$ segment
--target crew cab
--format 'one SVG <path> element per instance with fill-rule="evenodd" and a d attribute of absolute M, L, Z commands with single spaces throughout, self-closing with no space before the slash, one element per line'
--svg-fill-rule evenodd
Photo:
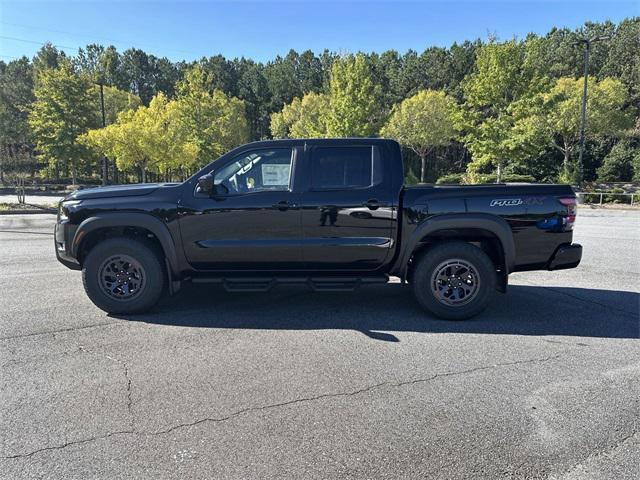
<path fill-rule="evenodd" d="M 509 273 L 530 270 L 554 270 L 574 268 L 581 262 L 582 246 L 572 243 L 577 200 L 570 186 L 545 184 L 496 184 L 457 186 L 421 185 L 410 187 L 403 186 L 403 163 L 399 144 L 389 139 L 354 138 L 350 139 L 298 139 L 262 141 L 240 146 L 217 159 L 182 183 L 123 185 L 75 191 L 61 201 L 55 231 L 55 250 L 58 260 L 71 269 L 81 270 L 86 293 L 96 306 L 111 314 L 133 314 L 151 309 L 165 292 L 175 293 L 185 281 L 220 284 L 229 291 L 265 291 L 278 284 L 305 284 L 315 290 L 348 290 L 368 284 L 386 283 L 392 275 L 410 285 L 419 304 L 430 313 L 445 319 L 467 319 L 484 309 L 495 291 L 506 293 Z"/>

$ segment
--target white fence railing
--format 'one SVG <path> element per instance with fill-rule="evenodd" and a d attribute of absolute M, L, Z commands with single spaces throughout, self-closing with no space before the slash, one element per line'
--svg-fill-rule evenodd
<path fill-rule="evenodd" d="M 637 204 L 640 199 L 640 193 L 612 193 L 604 191 L 596 191 L 592 192 L 575 192 L 578 199 L 578 203 L 587 204 L 595 204 L 602 205 L 608 203 L 619 203 L 631 205 Z"/>

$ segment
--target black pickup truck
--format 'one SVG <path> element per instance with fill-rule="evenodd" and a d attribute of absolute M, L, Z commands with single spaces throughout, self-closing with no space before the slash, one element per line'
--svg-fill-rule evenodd
<path fill-rule="evenodd" d="M 86 293 L 99 308 L 114 314 L 143 312 L 154 306 L 164 292 L 175 293 L 184 281 L 221 284 L 229 291 L 265 291 L 277 284 L 305 284 L 316 290 L 347 290 L 369 284 L 387 282 L 391 274 L 410 284 L 417 300 L 427 311 L 446 319 L 467 319 L 483 310 L 494 291 L 506 292 L 510 272 L 575 268 L 581 260 L 582 246 L 572 243 L 572 230 L 576 214 L 576 198 L 569 185 L 499 184 L 459 186 L 403 186 L 403 166 L 400 146 L 393 140 L 359 138 L 263 141 L 241 146 L 220 157 L 183 183 L 115 186 L 77 191 L 61 201 L 55 232 L 55 249 L 58 260 L 71 269 L 81 270 Z"/>

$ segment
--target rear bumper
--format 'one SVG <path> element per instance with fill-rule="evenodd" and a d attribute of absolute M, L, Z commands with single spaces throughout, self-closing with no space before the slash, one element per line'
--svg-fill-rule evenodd
<path fill-rule="evenodd" d="M 582 246 L 578 244 L 566 244 L 559 247 L 549 261 L 547 266 L 548 270 L 557 270 L 573 268 L 577 267 L 581 261 L 582 253 Z"/>

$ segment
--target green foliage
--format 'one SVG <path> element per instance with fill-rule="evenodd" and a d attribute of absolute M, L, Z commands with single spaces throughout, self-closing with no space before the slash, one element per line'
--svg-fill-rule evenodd
<path fill-rule="evenodd" d="M 47 69 L 56 69 L 66 60 L 66 56 L 64 52 L 60 51 L 55 47 L 49 43 L 45 43 L 40 49 L 33 58 L 32 64 L 36 72 L 40 72 Z"/>
<path fill-rule="evenodd" d="M 632 180 L 635 182 L 640 182 L 640 155 L 635 155 L 633 159 L 633 175 Z"/>
<path fill-rule="evenodd" d="M 587 117 L 587 125 L 592 136 L 605 135 L 618 135 L 626 128 L 630 127 L 630 117 L 623 109 L 626 98 L 624 87 L 619 80 L 606 78 L 601 81 L 589 80 L 589 91 Z M 549 92 L 542 93 L 544 122 L 551 132 L 559 135 L 567 144 L 578 135 L 580 124 L 580 109 L 584 79 L 559 78 Z"/>
<path fill-rule="evenodd" d="M 358 54 L 354 56 L 346 56 L 335 62 L 332 67 L 330 85 L 330 108 L 326 123 L 327 135 L 331 137 L 360 137 L 372 135 L 376 132 L 376 125 L 379 120 L 380 111 L 377 101 L 381 94 L 380 86 L 373 83 L 371 69 L 363 54 Z"/>
<path fill-rule="evenodd" d="M 5 174 L 25 173 L 34 170 L 37 166 L 32 154 L 30 131 L 28 123 L 28 109 L 34 99 L 33 90 L 33 67 L 26 58 L 10 62 L 6 65 L 0 63 L 0 183 L 7 181 Z"/>
<path fill-rule="evenodd" d="M 468 106 L 480 108 L 487 108 L 495 112 L 501 112 L 514 101 L 519 99 L 530 92 L 534 78 L 534 72 L 530 65 L 528 53 L 524 43 L 512 40 L 504 43 L 498 43 L 492 42 L 482 46 L 477 52 L 476 59 L 475 71 L 466 77 L 463 83 L 464 98 Z"/>
<path fill-rule="evenodd" d="M 580 117 L 583 86 L 584 79 L 559 78 L 551 88 L 538 94 L 536 99 L 526 111 L 526 117 L 521 123 L 538 138 L 545 138 L 548 143 L 563 154 L 563 166 L 560 178 L 562 182 L 571 183 L 576 181 L 576 167 L 571 158 L 579 145 L 580 133 Z M 601 81 L 589 79 L 586 130 L 587 138 L 595 138 L 604 136 L 617 137 L 631 126 L 632 118 L 629 111 L 624 109 L 627 96 L 624 86 L 619 80 L 606 78 Z"/>
<path fill-rule="evenodd" d="M 203 166 L 232 148 L 248 141 L 249 128 L 246 119 L 243 101 L 233 98 L 228 98 L 222 91 L 215 89 L 209 93 L 210 80 L 202 68 L 194 67 L 186 73 L 184 80 L 178 83 L 177 89 L 178 93 L 176 108 L 177 120 L 181 123 L 181 127 L 187 132 L 191 143 L 197 146 L 198 154 L 195 162 L 195 166 Z"/>
<path fill-rule="evenodd" d="M 30 108 L 28 122 L 34 137 L 36 150 L 43 160 L 48 163 L 57 176 L 61 168 L 71 170 L 72 180 L 75 185 L 78 168 L 92 158 L 86 146 L 76 140 L 89 129 L 98 126 L 96 99 L 91 90 L 91 83 L 87 77 L 76 74 L 70 61 L 63 60 L 58 68 L 53 69 L 45 68 L 39 72 L 34 91 L 35 101 Z"/>
<path fill-rule="evenodd" d="M 609 191 L 610 195 L 606 195 L 603 200 L 607 203 L 627 203 L 624 195 L 619 195 L 625 193 L 624 189 L 620 188 L 614 188 Z"/>
<path fill-rule="evenodd" d="M 601 203 L 630 204 L 632 200 L 631 195 L 626 195 L 625 189 L 619 188 L 612 188 L 614 189 L 603 190 L 592 193 L 586 193 L 581 197 L 584 203 L 600 204 Z M 638 194 L 634 193 L 634 204 L 638 203 Z"/>
<path fill-rule="evenodd" d="M 605 182 L 620 182 L 631 181 L 634 176 L 634 165 L 640 163 L 640 151 L 636 148 L 631 147 L 628 142 L 622 142 L 616 144 L 605 158 L 601 167 L 597 169 L 598 181 Z"/>
<path fill-rule="evenodd" d="M 466 176 L 463 179 L 463 183 L 480 183 L 480 184 L 501 182 L 502 183 L 506 183 L 510 182 L 517 183 L 529 183 L 535 181 L 534 177 L 530 175 L 506 174 L 502 175 L 499 180 L 496 174 L 480 174 L 472 177 Z"/>
<path fill-rule="evenodd" d="M 445 175 L 439 178 L 436 183 L 439 184 L 477 184 L 496 183 L 498 179 L 496 174 L 478 174 L 472 175 L 459 173 Z M 523 175 L 508 173 L 501 176 L 500 182 L 507 183 L 509 182 L 514 183 L 530 183 L 535 181 L 534 177 L 530 175 Z"/>
<path fill-rule="evenodd" d="M 307 94 L 301 99 L 295 98 L 289 105 L 285 105 L 281 112 L 276 112 L 271 115 L 271 131 L 274 138 L 319 138 L 327 136 L 326 127 L 326 120 L 328 116 L 329 106 L 330 101 L 328 95 L 324 94 L 317 94 L 312 92 Z"/>
<path fill-rule="evenodd" d="M 127 49 L 119 59 L 119 69 L 117 73 L 118 87 L 122 89 L 128 89 L 140 98 L 144 105 L 148 105 L 150 101 L 157 93 L 161 92 L 173 97 L 174 87 L 180 78 L 179 65 L 172 64 L 167 58 L 158 58 L 138 49 Z"/>
<path fill-rule="evenodd" d="M 394 106 L 390 118 L 381 131 L 382 135 L 393 138 L 423 157 L 431 148 L 448 144 L 457 134 L 455 123 L 458 116 L 458 107 L 454 99 L 450 98 L 442 91 L 424 90 Z"/>
<path fill-rule="evenodd" d="M 404 184 L 408 186 L 418 185 L 417 184 L 421 182 L 420 181 L 418 177 L 414 174 L 412 169 L 409 168 L 404 178 Z"/>
<path fill-rule="evenodd" d="M 268 134 L 269 111 L 268 104 L 270 94 L 267 81 L 262 73 L 262 67 L 258 64 L 247 62 L 242 69 L 242 73 L 239 77 L 237 85 L 237 97 L 244 101 L 247 118 L 250 129 L 250 138 L 255 139 L 260 139 L 265 138 Z M 234 95 L 232 93 L 225 91 L 226 95 Z"/>
<path fill-rule="evenodd" d="M 34 101 L 33 88 L 33 69 L 27 58 L 12 61 L 0 70 L 0 145 L 27 145 L 29 136 L 28 115 L 28 107 Z"/>
<path fill-rule="evenodd" d="M 415 152 L 422 160 L 420 181 L 425 182 L 426 156 L 434 147 L 447 145 L 457 136 L 456 123 L 460 115 L 458 107 L 454 99 L 448 96 L 442 91 L 424 90 L 394 106 L 388 121 L 381 131 L 381 135 L 395 139 L 404 146 Z"/>
<path fill-rule="evenodd" d="M 520 160 L 540 151 L 539 135 L 535 135 L 531 129 L 525 127 L 520 120 L 526 117 L 525 110 L 532 100 L 532 95 L 545 88 L 545 82 L 535 76 L 525 44 L 514 40 L 500 44 L 491 42 L 479 48 L 476 58 L 476 70 L 466 77 L 462 85 L 467 111 L 460 127 L 466 131 L 465 142 L 474 159 L 467 167 L 470 178 L 495 170 L 498 180 L 508 163 Z"/>
<path fill-rule="evenodd" d="M 69 57 L 50 44 L 44 45 L 31 60 L 0 61 L 0 183 L 6 170 L 23 161 L 26 172 L 37 168 L 34 152 L 49 166 L 47 174 L 64 175 L 77 172 L 88 181 L 97 181 L 99 163 L 91 151 L 72 141 L 71 130 L 79 132 L 102 125 L 97 82 L 104 84 L 107 124 L 118 123 L 118 113 L 149 105 L 160 92 L 166 99 L 164 110 L 171 110 L 171 130 L 166 133 L 197 149 L 195 156 L 186 155 L 184 161 L 147 162 L 149 172 L 169 171 L 179 164 L 180 175 L 218 155 L 222 149 L 248 139 L 260 139 L 275 136 L 369 136 L 390 130 L 393 123 L 399 124 L 403 102 L 426 90 L 452 98 L 461 105 L 463 114 L 456 116 L 455 128 L 464 134 L 459 141 L 439 142 L 427 156 L 429 179 L 466 169 L 469 181 L 487 174 L 533 174 L 538 181 L 575 181 L 577 149 L 576 108 L 580 101 L 584 46 L 576 41 L 605 34 L 611 39 L 594 43 L 590 52 L 590 79 L 586 148 L 583 161 L 586 180 L 596 179 L 596 172 L 619 137 L 627 136 L 630 116 L 637 119 L 640 106 L 640 16 L 618 22 L 588 22 L 576 29 L 554 28 L 545 35 L 528 35 L 524 41 L 467 41 L 447 47 L 433 46 L 420 52 L 411 50 L 401 54 L 396 51 L 341 56 L 327 50 L 316 56 L 311 50 L 299 53 L 294 50 L 265 63 L 244 58 L 228 59 L 218 54 L 193 62 L 173 62 L 133 48 L 120 53 L 115 47 L 90 44 Z M 69 70 L 68 83 L 58 82 L 60 102 L 51 91 L 47 103 L 65 108 L 75 102 L 73 84 L 81 85 L 83 105 L 73 105 L 70 111 L 42 110 L 42 90 L 35 109 L 34 79 L 62 69 Z M 424 134 L 427 119 L 414 126 L 406 122 L 393 136 L 403 141 L 407 171 L 418 172 L 419 155 L 406 139 Z M 202 82 L 193 78 L 194 67 L 202 68 Z M 61 128 L 60 118 L 70 118 L 69 128 Z M 210 125 L 206 119 L 217 117 Z"/>
<path fill-rule="evenodd" d="M 279 112 L 271 114 L 271 132 L 275 138 L 299 137 L 332 137 L 367 136 L 373 134 L 376 130 L 375 124 L 378 112 L 377 101 L 381 88 L 373 83 L 371 70 L 363 55 L 345 57 L 333 63 L 330 83 L 329 94 L 308 93 L 301 98 L 295 98 Z"/>
<path fill-rule="evenodd" d="M 607 76 L 617 78 L 624 84 L 629 93 L 630 101 L 635 108 L 640 108 L 640 17 L 635 17 L 622 20 L 615 30 L 615 33 L 612 37 L 607 46 L 608 54 L 606 62 L 602 70 L 601 76 Z"/>
<path fill-rule="evenodd" d="M 82 137 L 82 143 L 93 148 L 100 153 L 116 159 L 118 167 L 122 170 L 139 168 L 141 180 L 146 181 L 146 170 L 164 172 L 170 168 L 183 168 L 194 163 L 198 153 L 198 147 L 189 141 L 189 132 L 179 119 L 179 115 L 177 102 L 170 102 L 164 94 L 159 93 L 151 101 L 148 107 L 143 106 L 135 110 L 129 110 L 119 113 L 117 122 L 104 128 L 92 130 Z"/>
<path fill-rule="evenodd" d="M 464 174 L 462 173 L 453 173 L 442 176 L 435 182 L 438 184 L 459 184 L 464 183 Z"/>
<path fill-rule="evenodd" d="M 105 113 L 105 120 L 107 125 L 116 122 L 118 114 L 123 111 L 137 109 L 141 104 L 140 98 L 130 93 L 111 86 L 103 86 Z M 99 102 L 100 96 L 100 87 L 97 85 L 92 85 L 90 94 Z"/>
<path fill-rule="evenodd" d="M 219 90 L 208 91 L 209 81 L 208 76 L 201 67 L 195 67 L 187 73 L 184 80 L 177 85 L 178 98 L 170 101 L 162 92 L 153 97 L 148 107 L 142 106 L 136 109 L 122 110 L 115 123 L 104 128 L 92 130 L 82 137 L 82 142 L 99 153 L 116 159 L 118 167 L 123 170 L 138 169 L 142 181 L 146 181 L 146 172 L 166 173 L 171 170 L 189 172 L 206 164 L 228 150 L 247 141 L 248 131 L 243 102 L 235 98 L 229 98 Z"/>

